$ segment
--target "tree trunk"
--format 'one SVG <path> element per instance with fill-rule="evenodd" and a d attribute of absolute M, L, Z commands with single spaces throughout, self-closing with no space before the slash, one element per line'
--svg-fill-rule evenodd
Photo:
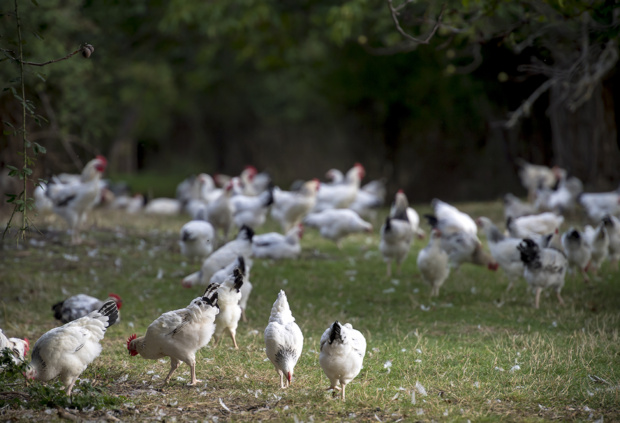
<path fill-rule="evenodd" d="M 552 141 L 555 163 L 568 170 L 570 174 L 581 179 L 586 189 L 595 190 L 602 190 L 615 189 L 620 179 L 620 151 L 618 147 L 618 136 L 615 118 L 614 100 L 612 94 L 600 84 L 595 89 L 590 99 L 579 108 L 573 112 L 568 109 L 564 100 L 566 96 L 565 87 L 557 83 L 550 91 L 550 106 L 548 112 L 552 130 Z"/>

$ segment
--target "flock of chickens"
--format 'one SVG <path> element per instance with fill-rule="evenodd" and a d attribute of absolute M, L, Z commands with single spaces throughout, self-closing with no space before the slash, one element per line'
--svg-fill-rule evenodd
<path fill-rule="evenodd" d="M 149 326 L 143 336 L 131 335 L 127 341 L 128 353 L 148 359 L 170 358 L 171 366 L 165 384 L 182 361 L 191 367 L 191 386 L 197 383 L 195 354 L 213 338 L 216 345 L 226 333 L 237 349 L 236 334 L 239 321 L 245 318 L 245 311 L 252 288 L 249 275 L 254 258 L 287 259 L 299 257 L 304 226 L 316 227 L 322 236 L 340 245 L 343 238 L 353 233 L 372 232 L 378 209 L 384 204 L 385 186 L 381 180 L 360 186 L 365 173 L 362 165 L 356 164 L 345 173 L 332 169 L 327 174 L 331 181 L 322 183 L 316 179 L 298 182 L 290 192 L 273 186 L 268 176 L 249 166 L 237 177 L 201 175 L 183 181 L 178 187 L 176 199 L 155 199 L 144 205 L 143 198 L 122 196 L 106 200 L 109 207 L 126 209 L 128 213 L 175 214 L 185 210 L 193 219 L 181 228 L 179 243 L 183 254 L 200 263 L 200 269 L 182 279 L 183 287 L 204 286 L 206 291 L 184 308 L 164 313 Z M 589 284 L 588 271 L 597 272 L 607 258 L 617 266 L 620 255 L 620 193 L 583 193 L 580 182 L 562 170 L 520 162 L 520 177 L 532 201 L 527 204 L 509 193 L 505 197 L 506 231 L 501 231 L 489 218 L 481 217 L 475 220 L 452 205 L 437 199 L 432 201 L 433 214 L 424 215 L 431 227 L 428 245 L 417 255 L 417 269 L 430 287 L 430 296 L 436 296 L 452 270 L 465 263 L 484 266 L 491 270 L 503 269 L 509 281 L 508 290 L 523 277 L 535 294 L 535 308 L 539 307 L 541 290 L 553 288 L 559 301 L 567 270 L 573 266 Z M 28 378 L 46 381 L 60 377 L 69 396 L 77 378 L 101 352 L 101 342 L 107 328 L 118 320 L 122 299 L 113 293 L 105 302 L 82 294 L 53 305 L 54 316 L 65 324 L 46 333 L 35 343 L 26 373 Z M 81 175 L 61 175 L 36 190 L 36 204 L 40 211 L 53 211 L 66 220 L 71 230 L 73 243 L 81 243 L 79 229 L 89 211 L 106 196 L 101 177 L 107 163 L 104 157 L 98 156 L 86 165 Z M 325 330 L 320 341 L 320 364 L 330 382 L 329 389 L 341 390 L 341 398 L 345 400 L 345 386 L 360 373 L 366 349 L 365 337 L 350 325 L 336 321 Z M 293 316 L 285 292 L 280 291 L 274 304 L 264 335 L 267 356 L 279 375 L 281 388 L 289 387 L 303 347 L 303 335 Z M 418 213 L 410 206 L 403 190 L 396 193 L 388 215 L 381 226 L 379 249 L 386 264 L 388 278 L 392 273 L 392 262 L 399 273 L 415 238 L 425 238 Z M 560 236 L 563 214 L 574 210 L 579 203 L 596 226 L 586 226 L 583 231 L 571 227 Z M 16 363 L 23 361 L 30 347 L 28 339 L 7 338 L 0 329 L 0 349 L 9 348 Z M 280 224 L 282 232 L 255 234 L 255 230 L 264 224 L 268 215 Z M 480 227 L 485 233 L 489 251 L 485 249 L 477 234 Z M 236 238 L 228 240 L 233 227 L 238 227 Z"/>

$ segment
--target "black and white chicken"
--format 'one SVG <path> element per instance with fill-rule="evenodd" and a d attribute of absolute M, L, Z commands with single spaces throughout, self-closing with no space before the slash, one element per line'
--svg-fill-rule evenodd
<path fill-rule="evenodd" d="M 55 319 L 59 320 L 64 324 L 75 320 L 85 316 L 90 313 L 101 308 L 105 302 L 94 297 L 84 294 L 78 294 L 55 304 L 52 307 Z M 119 311 L 122 306 L 122 300 L 120 296 L 111 292 L 106 300 L 114 300 Z M 120 320 L 120 313 L 117 319 Z"/>

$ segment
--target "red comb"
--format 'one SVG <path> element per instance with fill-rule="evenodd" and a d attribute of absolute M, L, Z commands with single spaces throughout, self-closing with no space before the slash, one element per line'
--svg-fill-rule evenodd
<path fill-rule="evenodd" d="M 137 338 L 137 334 L 133 334 L 128 338 L 127 343 L 127 348 L 130 354 L 130 355 L 134 356 L 138 354 L 137 350 L 134 350 L 130 349 L 130 343 Z"/>
<path fill-rule="evenodd" d="M 397 193 L 402 194 L 404 193 L 403 189 L 399 189 Z"/>
<path fill-rule="evenodd" d="M 25 356 L 30 349 L 30 344 L 28 338 L 24 338 L 24 341 L 26 345 L 25 347 L 24 356 Z"/>
<path fill-rule="evenodd" d="M 97 159 L 101 161 L 106 165 L 107 165 L 107 159 L 102 155 L 97 155 L 96 158 Z"/>
<path fill-rule="evenodd" d="M 117 304 L 117 307 L 120 311 L 120 309 L 122 305 L 122 300 L 120 296 L 116 294 L 112 293 L 110 293 L 109 296 L 115 299 Z"/>

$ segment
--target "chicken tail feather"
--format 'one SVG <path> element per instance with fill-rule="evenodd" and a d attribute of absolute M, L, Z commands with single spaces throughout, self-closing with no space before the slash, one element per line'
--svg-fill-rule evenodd
<path fill-rule="evenodd" d="M 101 314 L 108 317 L 107 327 L 111 326 L 117 322 L 119 316 L 116 301 L 112 300 L 107 300 L 98 311 Z"/>

